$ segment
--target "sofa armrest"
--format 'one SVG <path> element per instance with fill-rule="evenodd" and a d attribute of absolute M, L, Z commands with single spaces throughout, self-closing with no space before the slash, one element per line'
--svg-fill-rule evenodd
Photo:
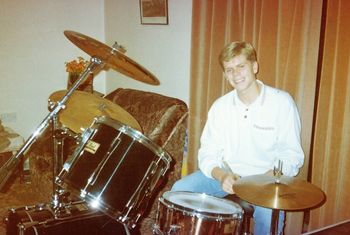
<path fill-rule="evenodd" d="M 110 100 L 122 107 L 132 115 L 139 123 L 144 132 L 143 134 L 149 138 L 155 143 L 165 149 L 177 128 L 182 124 L 186 125 L 186 121 L 188 113 L 187 105 L 182 101 L 178 99 L 162 95 L 155 93 L 131 89 L 120 88 L 105 96 L 105 98 Z"/>

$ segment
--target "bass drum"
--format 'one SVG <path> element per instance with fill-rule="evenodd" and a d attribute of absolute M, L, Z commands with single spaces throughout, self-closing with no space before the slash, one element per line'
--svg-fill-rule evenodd
<path fill-rule="evenodd" d="M 68 235 L 83 234 L 96 235 L 103 234 L 107 235 L 122 234 L 127 234 L 127 233 L 123 225 L 115 221 L 101 212 L 91 208 L 86 203 L 78 201 L 65 206 L 62 210 L 59 215 L 54 213 L 54 212 L 49 204 L 40 204 L 33 206 L 28 206 L 10 209 L 8 216 L 5 220 L 6 226 L 6 235 L 35 235 L 39 234 L 43 235 L 47 234 L 54 235 L 61 235 L 63 234 Z"/>
<path fill-rule="evenodd" d="M 153 228 L 154 234 L 165 235 L 175 234 L 180 235 L 186 235 L 190 234 L 203 235 L 211 234 L 220 235 L 238 235 L 242 224 L 243 210 L 239 205 L 231 201 L 203 194 L 187 192 L 178 192 L 168 191 L 163 194 L 159 201 L 156 222 Z"/>
<path fill-rule="evenodd" d="M 128 127 L 117 121 L 106 117 L 98 117 L 93 123 L 82 135 L 82 140 L 71 157 L 67 159 L 62 170 L 56 180 L 57 184 L 68 191 L 84 200 L 113 218 L 133 228 L 145 210 L 155 188 L 170 166 L 171 160 L 170 155 L 155 144 L 141 133 Z"/>

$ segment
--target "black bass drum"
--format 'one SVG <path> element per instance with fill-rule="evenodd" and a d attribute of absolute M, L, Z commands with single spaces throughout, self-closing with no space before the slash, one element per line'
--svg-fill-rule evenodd
<path fill-rule="evenodd" d="M 63 209 L 62 207 L 59 214 L 54 213 L 54 212 L 49 204 L 40 204 L 32 206 L 28 206 L 10 209 L 8 216 L 5 221 L 6 225 L 6 235 L 13 235 L 72 235 L 83 234 L 96 235 L 103 234 L 107 235 L 118 234 L 127 234 L 123 225 L 115 221 L 101 212 L 91 208 L 86 203 L 79 201 L 68 204 Z"/>

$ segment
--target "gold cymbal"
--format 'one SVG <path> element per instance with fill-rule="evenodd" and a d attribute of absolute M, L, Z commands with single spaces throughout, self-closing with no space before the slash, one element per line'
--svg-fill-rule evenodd
<path fill-rule="evenodd" d="M 127 76 L 139 81 L 153 85 L 159 85 L 160 83 L 158 79 L 154 75 L 148 71 L 143 67 L 117 50 L 110 47 L 92 38 L 77 32 L 71 31 L 64 31 L 64 34 L 70 41 L 92 57 L 96 57 L 104 62 L 111 68 Z"/>
<path fill-rule="evenodd" d="M 81 91 L 74 91 L 74 93 L 70 96 L 65 105 L 65 109 L 61 110 L 58 115 L 60 124 L 61 123 L 76 133 L 82 133 L 82 129 L 88 128 L 92 123 L 94 118 L 100 116 L 104 116 L 109 117 L 120 122 L 129 126 L 132 128 L 142 132 L 142 128 L 138 122 L 134 117 L 121 107 L 113 102 L 96 95 L 89 93 Z M 57 91 L 50 95 L 49 102 L 57 102 L 61 100 L 67 91 L 62 89 L 61 91 Z"/>
<path fill-rule="evenodd" d="M 2 153 L 4 149 L 5 150 L 8 146 L 10 146 L 11 143 L 9 139 L 5 137 L 0 135 L 0 150 Z"/>
<path fill-rule="evenodd" d="M 281 176 L 280 183 L 275 183 L 275 177 L 264 174 L 260 175 L 256 175 L 240 178 L 233 186 L 234 192 L 242 199 L 252 204 L 267 208 L 285 210 L 301 210 L 314 207 L 320 204 L 325 198 L 323 191 L 314 185 L 306 181 L 298 179 L 294 177 Z"/>

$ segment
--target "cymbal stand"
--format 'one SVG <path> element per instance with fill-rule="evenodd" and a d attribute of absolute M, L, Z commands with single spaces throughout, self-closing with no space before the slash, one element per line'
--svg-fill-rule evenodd
<path fill-rule="evenodd" d="M 69 98 L 82 82 L 86 80 L 87 76 L 97 70 L 102 68 L 105 64 L 98 58 L 92 57 L 88 66 L 72 86 L 62 98 L 43 120 L 35 130 L 30 136 L 24 143 L 22 147 L 18 150 L 16 154 L 11 157 L 0 169 L 0 191 L 4 187 L 7 181 L 14 172 L 19 164 L 21 159 L 27 152 L 31 146 L 37 139 L 47 128 L 49 125 L 49 123 L 56 119 L 57 121 L 57 116 L 60 111 L 65 108 L 65 104 Z M 55 166 L 57 162 L 54 162 L 55 169 L 56 172 L 59 166 Z M 57 161 L 58 157 L 59 156 L 55 156 L 53 161 Z M 54 188 L 54 196 L 57 190 L 58 189 Z M 57 150 L 53 155 L 58 155 Z M 56 176 L 55 174 L 53 180 L 54 181 Z M 56 174 L 57 172 L 53 173 Z"/>
<path fill-rule="evenodd" d="M 67 201 L 67 193 L 60 187 L 55 183 L 55 178 L 57 177 L 63 166 L 64 150 L 64 140 L 67 134 L 65 130 L 60 129 L 57 115 L 54 115 L 52 119 L 53 125 L 53 132 L 54 150 L 53 173 L 53 190 L 51 206 L 53 207 L 56 217 L 60 216 L 62 209 L 65 214 L 66 207 L 64 205 Z M 92 57 L 89 65 L 87 68 L 72 86 L 70 90 L 68 90 L 64 97 L 56 104 L 51 104 L 54 108 L 61 105 L 62 102 L 67 102 L 65 101 L 69 99 L 64 100 L 66 96 L 70 97 L 70 96 L 86 78 L 90 74 L 104 66 L 100 59 Z"/>
<path fill-rule="evenodd" d="M 63 165 L 64 153 L 64 143 L 67 133 L 66 131 L 59 127 L 59 124 L 57 115 L 56 114 L 53 118 L 52 123 L 53 123 L 52 127 L 53 143 L 53 153 L 54 151 L 53 158 L 54 156 L 53 163 L 53 178 L 52 187 L 53 185 L 52 203 L 51 201 L 52 206 L 55 210 L 55 216 L 57 217 L 58 213 L 60 213 L 62 205 L 62 203 L 66 203 L 67 201 L 66 199 L 68 195 L 66 195 L 62 189 L 54 182 L 55 178 L 58 174 Z M 49 105 L 53 105 L 55 104 L 51 104 Z"/>
<path fill-rule="evenodd" d="M 280 209 L 272 209 L 271 221 L 270 234 L 273 235 L 278 234 L 278 225 Z M 281 182 L 282 170 L 283 166 L 283 162 L 280 160 L 278 162 L 278 168 L 274 167 L 273 172 L 275 179 L 275 184 L 280 184 Z"/>

